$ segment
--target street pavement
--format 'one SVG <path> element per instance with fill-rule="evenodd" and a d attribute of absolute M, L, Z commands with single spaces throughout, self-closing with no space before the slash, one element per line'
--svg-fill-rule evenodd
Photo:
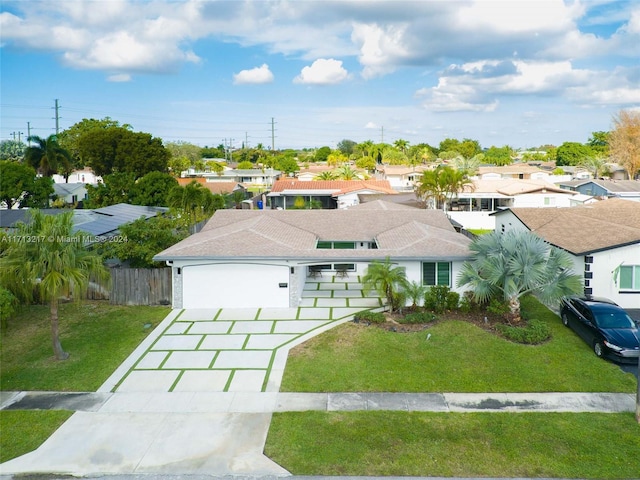
<path fill-rule="evenodd" d="M 293 393 L 279 392 L 289 349 L 320 333 L 350 320 L 356 311 L 381 307 L 380 299 L 364 294 L 359 277 L 338 279 L 327 277 L 307 282 L 300 307 L 288 309 L 224 309 L 172 311 L 96 392 L 0 392 L 0 410 L 61 409 L 76 412 L 35 451 L 1 464 L 0 473 L 4 478 L 26 479 L 25 475 L 65 475 L 118 478 L 178 478 L 191 479 L 232 476 L 234 480 L 241 478 L 277 478 L 291 475 L 288 471 L 265 456 L 263 450 L 273 412 L 317 410 L 328 411 L 385 410 L 451 412 L 627 412 L 635 410 L 635 396 L 630 394 L 590 393 Z"/>

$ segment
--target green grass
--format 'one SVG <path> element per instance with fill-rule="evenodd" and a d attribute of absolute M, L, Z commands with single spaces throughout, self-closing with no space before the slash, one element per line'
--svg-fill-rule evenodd
<path fill-rule="evenodd" d="M 37 448 L 65 421 L 71 416 L 73 412 L 63 411 L 0 411 L 0 463 L 30 452 Z"/>
<path fill-rule="evenodd" d="M 49 312 L 47 306 L 33 306 L 25 308 L 10 322 L 7 330 L 2 332 L 0 348 L 0 390 L 5 391 L 40 390 L 61 391 L 95 391 L 169 312 L 167 307 L 134 307 L 110 305 L 106 302 L 85 302 L 81 304 L 65 304 L 60 307 L 60 336 L 63 347 L 71 355 L 67 361 L 56 361 L 53 356 L 49 326 Z M 72 413 L 63 411 L 0 411 L 0 461 L 5 461 L 33 450 L 51 435 Z"/>
<path fill-rule="evenodd" d="M 631 413 L 617 414 L 579 413 L 572 414 L 536 413 L 314 412 L 274 413 L 265 451 L 268 456 L 295 475 L 450 476 L 601 478 L 637 478 L 640 470 L 640 428 Z"/>
<path fill-rule="evenodd" d="M 60 305 L 60 335 L 62 346 L 71 355 L 67 361 L 55 361 L 50 338 L 48 306 L 33 306 L 26 308 L 10 322 L 8 330 L 2 333 L 0 349 L 0 364 L 2 368 L 0 380 L 0 389 L 4 391 L 37 390 L 66 391 L 95 391 L 149 333 L 171 311 L 164 307 L 115 306 L 103 301 Z M 151 324 L 150 328 L 145 328 L 145 324 Z"/>
<path fill-rule="evenodd" d="M 632 374 L 623 372 L 618 366 L 596 357 L 588 346 L 570 330 L 563 326 L 557 316 L 534 300 L 526 300 L 525 304 L 534 317 L 548 323 L 552 330 L 553 338 L 544 344 L 532 346 L 514 343 L 466 322 L 453 320 L 443 321 L 418 333 L 394 333 L 379 328 L 348 323 L 328 331 L 295 348 L 290 354 L 280 390 L 294 392 L 363 392 L 367 391 L 408 392 L 635 392 L 636 380 Z"/>

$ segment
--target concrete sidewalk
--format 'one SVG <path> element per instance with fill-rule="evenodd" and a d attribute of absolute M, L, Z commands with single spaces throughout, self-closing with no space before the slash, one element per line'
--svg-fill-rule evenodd
<path fill-rule="evenodd" d="M 123 393 L 0 392 L 0 410 L 67 410 L 81 412 L 118 413 L 266 413 L 296 411 L 370 411 L 378 410 L 436 412 L 593 412 L 614 413 L 635 411 L 635 395 L 623 393 L 558 392 L 554 393 L 285 393 L 223 392 Z"/>

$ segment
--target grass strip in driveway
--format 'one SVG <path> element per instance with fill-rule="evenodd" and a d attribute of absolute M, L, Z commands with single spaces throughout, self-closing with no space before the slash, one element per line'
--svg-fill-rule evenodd
<path fill-rule="evenodd" d="M 444 321 L 418 333 L 394 333 L 376 327 L 350 323 L 339 326 L 316 337 L 290 351 L 280 391 L 293 392 L 566 392 L 635 392 L 636 380 L 632 374 L 623 372 L 618 366 L 598 358 L 573 332 L 565 328 L 557 317 L 552 314 L 553 318 L 545 320 L 552 326 L 553 339 L 538 346 L 516 344 L 464 321 Z"/>
<path fill-rule="evenodd" d="M 640 429 L 632 413 L 617 414 L 585 413 L 455 413 L 394 412 L 379 411 L 375 412 L 295 412 L 274 414 L 265 450 L 266 455 L 295 475 L 318 475 L 483 477 L 637 478 L 640 471 Z"/>

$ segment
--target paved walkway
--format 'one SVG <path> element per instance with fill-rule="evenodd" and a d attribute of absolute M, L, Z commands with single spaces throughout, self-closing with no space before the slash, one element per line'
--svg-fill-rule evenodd
<path fill-rule="evenodd" d="M 278 392 L 289 349 L 326 330 L 351 319 L 357 311 L 381 306 L 378 298 L 364 296 L 358 277 L 335 280 L 332 276 L 307 283 L 300 307 L 292 309 L 228 309 L 172 311 L 96 393 L 1 392 L 0 409 L 63 409 L 76 411 L 38 450 L 0 465 L 0 475 L 33 473 L 88 475 L 177 475 L 290 476 L 289 472 L 262 454 L 273 412 L 313 410 L 389 410 L 455 412 L 464 411 L 544 411 L 617 412 L 635 410 L 635 400 L 632 394 L 551 393 L 547 394 L 465 394 L 341 393 L 307 394 Z"/>

